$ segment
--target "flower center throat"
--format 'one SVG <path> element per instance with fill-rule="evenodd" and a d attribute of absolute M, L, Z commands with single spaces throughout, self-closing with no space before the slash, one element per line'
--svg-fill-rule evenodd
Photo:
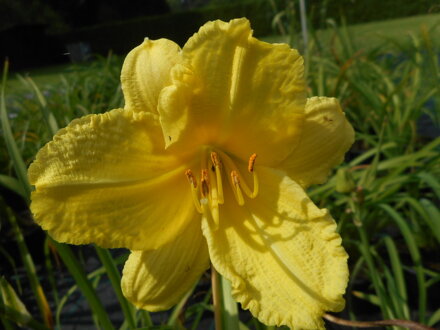
<path fill-rule="evenodd" d="M 224 204 L 223 174 L 229 173 L 229 177 L 228 181 L 237 203 L 241 206 L 245 204 L 244 195 L 252 199 L 258 195 L 259 184 L 257 174 L 254 167 L 257 155 L 255 153 L 250 156 L 247 170 L 252 175 L 253 181 L 253 189 L 251 190 L 242 178 L 241 174 L 230 157 L 221 151 L 210 151 L 210 160 L 211 164 L 209 164 L 208 157 L 204 157 L 202 164 L 202 168 L 200 176 L 200 185 L 191 169 L 186 169 L 185 174 L 190 184 L 193 201 L 196 208 L 199 213 L 204 214 L 210 213 L 216 225 L 218 224 L 219 214 L 219 205 Z"/>

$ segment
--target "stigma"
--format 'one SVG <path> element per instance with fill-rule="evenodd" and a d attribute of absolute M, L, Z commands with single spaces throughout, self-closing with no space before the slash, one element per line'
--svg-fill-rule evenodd
<path fill-rule="evenodd" d="M 211 151 L 208 158 L 207 152 L 204 152 L 199 180 L 198 181 L 191 169 L 185 171 L 190 186 L 192 197 L 196 209 L 200 214 L 209 213 L 212 217 L 214 223 L 218 224 L 219 205 L 224 204 L 225 188 L 223 184 L 224 179 L 229 182 L 230 188 L 238 205 L 243 206 L 245 203 L 245 197 L 252 199 L 258 195 L 259 186 L 258 177 L 255 168 L 255 164 L 257 156 L 255 153 L 250 156 L 247 169 L 250 176 L 252 177 L 253 185 L 252 190 L 247 184 L 234 162 L 228 155 L 219 150 Z"/>

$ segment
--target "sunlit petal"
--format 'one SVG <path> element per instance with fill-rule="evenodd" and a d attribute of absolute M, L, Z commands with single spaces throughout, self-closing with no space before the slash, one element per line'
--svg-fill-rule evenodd
<path fill-rule="evenodd" d="M 308 100 L 306 107 L 306 114 L 303 131 L 298 146 L 280 167 L 284 169 L 293 179 L 304 187 L 314 184 L 320 184 L 326 181 L 331 169 L 342 162 L 345 154 L 354 142 L 354 131 L 341 109 L 338 101 L 333 98 L 317 97 L 313 97 Z"/>
<path fill-rule="evenodd" d="M 200 221 L 193 221 L 187 227 L 176 239 L 158 249 L 150 251 L 133 251 L 131 254 L 124 267 L 121 285 L 124 294 L 136 307 L 152 311 L 166 310 L 176 304 L 182 296 L 192 288 L 201 275 L 209 266 L 209 257 L 205 239 L 202 235 L 200 227 Z"/>
<path fill-rule="evenodd" d="M 172 69 L 172 84 L 162 91 L 159 102 L 159 111 L 167 145 L 182 144 L 188 147 L 198 144 L 213 144 L 227 150 L 243 160 L 249 157 L 249 147 L 258 154 L 261 164 L 271 165 L 279 163 L 295 148 L 301 131 L 306 98 L 305 83 L 303 75 L 303 60 L 296 50 L 292 50 L 288 45 L 263 43 L 254 38 L 247 19 L 237 19 L 227 23 L 219 21 L 206 23 L 187 43 L 182 50 L 183 61 Z"/>
<path fill-rule="evenodd" d="M 207 239 L 212 263 L 220 273 L 232 282 L 233 296 L 247 309 L 262 322 L 268 325 L 286 325 L 294 329 L 314 329 L 323 328 L 322 314 L 326 311 L 340 311 L 344 306 L 343 295 L 348 278 L 347 255 L 341 245 L 341 238 L 336 232 L 336 225 L 326 209 L 320 210 L 312 203 L 300 186 L 290 179 L 282 172 L 264 168 L 258 168 L 260 178 L 260 195 L 254 200 L 246 200 L 244 207 L 238 207 L 230 195 L 221 209 L 221 220 L 217 231 L 210 218 L 205 216 L 202 223 L 203 232 Z"/>
<path fill-rule="evenodd" d="M 146 249 L 158 247 L 173 239 L 195 215 L 190 193 L 186 182 L 181 179 L 185 166 L 181 163 L 184 158 L 169 154 L 164 149 L 158 121 L 154 115 L 147 113 L 136 113 L 126 110 L 119 109 L 100 115 L 90 115 L 74 121 L 55 135 L 53 140 L 40 150 L 29 169 L 29 179 L 36 189 L 32 194 L 31 208 L 36 222 L 42 226 L 55 240 L 77 244 L 95 243 L 107 247 L 126 247 L 132 249 Z"/>

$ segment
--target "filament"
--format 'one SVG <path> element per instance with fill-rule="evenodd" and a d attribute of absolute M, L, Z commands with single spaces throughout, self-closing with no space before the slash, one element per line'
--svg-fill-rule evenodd
<path fill-rule="evenodd" d="M 193 201 L 197 211 L 202 214 L 203 212 L 202 208 L 199 201 L 198 196 L 197 182 L 191 170 L 189 169 L 185 171 L 185 174 L 187 177 L 191 187 L 191 193 Z"/>
<path fill-rule="evenodd" d="M 222 166 L 220 159 L 218 158 L 218 154 L 215 152 L 211 152 L 211 158 L 214 168 L 216 176 L 217 196 L 218 200 L 218 204 L 223 204 L 224 202 L 223 190 L 221 174 Z"/>

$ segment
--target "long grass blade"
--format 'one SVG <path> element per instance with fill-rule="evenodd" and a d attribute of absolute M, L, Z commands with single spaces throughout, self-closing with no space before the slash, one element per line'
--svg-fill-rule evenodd
<path fill-rule="evenodd" d="M 393 275 L 393 280 L 394 280 L 398 295 L 398 305 L 397 303 L 398 308 L 401 308 L 403 314 L 402 317 L 410 320 L 409 305 L 408 307 L 406 285 L 403 273 L 403 269 L 402 266 L 397 249 L 392 239 L 388 235 L 384 239 L 385 244 L 391 264 Z"/>
<path fill-rule="evenodd" d="M 101 326 L 105 329 L 114 329 L 109 317 L 97 295 L 93 287 L 87 278 L 87 276 L 82 267 L 79 263 L 77 259 L 73 254 L 69 246 L 55 241 L 51 239 L 51 243 L 54 244 L 64 263 L 75 280 L 78 286 L 81 290 L 88 302 L 93 312 L 93 315 L 97 317 Z"/>
<path fill-rule="evenodd" d="M 130 328 L 136 328 L 134 315 L 135 311 L 133 306 L 127 301 L 122 292 L 120 284 L 121 278 L 119 271 L 116 266 L 110 253 L 107 249 L 105 249 L 95 246 L 95 249 L 98 255 L 98 256 L 106 270 L 107 274 L 109 278 L 125 317 L 125 320 Z"/>
<path fill-rule="evenodd" d="M 47 102 L 44 96 L 39 88 L 35 83 L 30 77 L 27 77 L 27 81 L 30 85 L 34 91 L 40 103 L 43 116 L 44 119 L 51 132 L 53 136 L 59 129 L 57 122 L 53 114 L 48 110 L 47 106 Z"/>
<path fill-rule="evenodd" d="M 418 248 L 414 238 L 410 229 L 408 225 L 401 215 L 388 205 L 386 204 L 378 204 L 382 209 L 391 216 L 391 217 L 396 223 L 402 234 L 404 238 L 413 261 L 415 265 L 419 292 L 419 297 L 418 301 L 419 309 L 419 322 L 424 324 L 426 315 L 426 302 L 427 295 L 425 279 L 422 262 L 421 256 Z"/>
<path fill-rule="evenodd" d="M 179 324 L 179 315 L 182 315 L 183 310 L 188 300 L 192 294 L 196 286 L 195 284 L 180 300 L 176 306 L 174 308 L 167 322 L 167 325 L 177 327 L 182 327 L 183 329 L 183 326 Z"/>
<path fill-rule="evenodd" d="M 1 174 L 0 175 L 0 186 L 2 186 L 14 192 L 19 195 L 25 199 L 27 198 L 26 193 L 23 188 L 23 187 L 18 180 L 13 177 Z"/>
<path fill-rule="evenodd" d="M 26 166 L 23 160 L 12 133 L 6 108 L 5 101 L 5 89 L 7 78 L 9 63 L 8 61 L 5 61 L 3 72 L 1 89 L 0 92 L 0 118 L 3 135 L 9 155 L 13 163 L 14 168 L 17 176 L 22 187 L 26 194 L 28 202 L 31 191 L 31 187 L 28 183 Z"/>
<path fill-rule="evenodd" d="M 2 304 L 0 304 L 0 316 L 2 320 L 4 319 L 8 319 L 13 321 L 13 322 L 22 324 L 28 328 L 38 330 L 49 330 L 49 328 L 48 327 L 32 318 L 28 318 L 28 316 L 17 311 L 9 307 Z"/>
<path fill-rule="evenodd" d="M 37 303 L 39 309 L 45 324 L 49 328 L 53 328 L 53 320 L 52 313 L 50 308 L 46 297 L 38 278 L 33 260 L 30 254 L 26 244 L 24 238 L 18 225 L 15 216 L 8 209 L 8 218 L 13 229 L 15 233 L 16 240 L 19 250 L 29 281 L 32 290 L 36 299 Z"/>

